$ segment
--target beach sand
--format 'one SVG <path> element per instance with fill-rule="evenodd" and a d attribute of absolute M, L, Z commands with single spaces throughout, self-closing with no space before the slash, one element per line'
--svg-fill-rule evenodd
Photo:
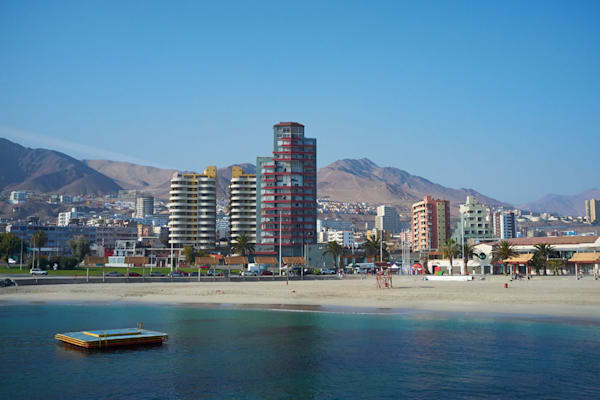
<path fill-rule="evenodd" d="M 394 277 L 393 289 L 377 289 L 375 278 L 314 281 L 271 282 L 197 282 L 175 283 L 128 283 L 47 285 L 0 288 L 0 304 L 55 302 L 78 304 L 87 303 L 143 303 L 201 305 L 233 305 L 252 308 L 302 308 L 313 309 L 318 306 L 376 309 L 401 309 L 438 311 L 502 313 L 568 317 L 600 318 L 600 282 L 588 277 L 578 281 L 573 277 L 538 277 L 528 280 L 509 282 L 508 278 L 501 276 L 488 277 L 467 282 L 430 282 L 418 277 Z M 510 287 L 503 288 L 506 281 Z"/>

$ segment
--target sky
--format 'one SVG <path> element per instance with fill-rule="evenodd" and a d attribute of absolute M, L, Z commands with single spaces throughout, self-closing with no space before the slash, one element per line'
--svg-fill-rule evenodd
<path fill-rule="evenodd" d="M 472 188 L 488 196 L 516 204 L 535 200 L 548 193 L 575 194 L 600 185 L 598 158 L 600 134 L 600 2 L 596 1 L 267 1 L 5 1 L 0 1 L 0 136 L 27 146 L 55 149 L 78 158 L 119 160 L 170 168 L 201 171 L 208 165 L 226 166 L 255 160 L 272 152 L 272 125 L 282 120 L 304 123 L 307 137 L 317 137 L 319 168 L 343 158 L 368 158 L 381 166 L 396 167 L 446 186 Z"/>

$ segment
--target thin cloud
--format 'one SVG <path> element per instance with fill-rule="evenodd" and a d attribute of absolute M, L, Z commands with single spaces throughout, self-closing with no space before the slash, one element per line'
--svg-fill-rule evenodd
<path fill-rule="evenodd" d="M 17 142 L 22 145 L 30 146 L 34 148 L 46 148 L 66 153 L 73 157 L 87 159 L 104 159 L 114 161 L 122 161 L 149 166 L 156 166 L 160 168 L 167 168 L 160 166 L 153 162 L 117 152 L 62 139 L 3 126 L 0 126 L 0 135 Z"/>

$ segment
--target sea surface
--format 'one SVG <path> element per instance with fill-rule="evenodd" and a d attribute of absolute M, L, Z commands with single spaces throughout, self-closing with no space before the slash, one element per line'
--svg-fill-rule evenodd
<path fill-rule="evenodd" d="M 253 310 L 224 307 L 215 308 L 159 305 L 0 305 L 0 398 L 7 399 L 400 399 L 451 399 L 474 398 L 519 399 L 600 399 L 600 322 L 498 315 L 389 311 L 367 313 L 338 310 L 331 312 Z M 141 320 L 147 329 L 168 332 L 170 339 L 160 347 L 100 351 L 79 350 L 56 343 L 54 333 L 79 330 L 133 327 Z"/>

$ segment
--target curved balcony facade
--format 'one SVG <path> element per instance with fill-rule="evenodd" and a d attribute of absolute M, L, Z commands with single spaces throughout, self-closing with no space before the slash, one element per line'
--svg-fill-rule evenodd
<path fill-rule="evenodd" d="M 189 173 L 176 173 L 171 180 L 171 189 L 169 195 L 169 239 L 173 246 L 178 248 L 189 245 L 199 249 L 209 250 L 215 248 L 216 232 L 216 167 L 208 167 L 203 174 Z"/>
<path fill-rule="evenodd" d="M 247 174 L 239 167 L 234 166 L 232 169 L 232 177 L 229 188 L 230 212 L 230 233 L 231 241 L 235 242 L 236 238 L 242 235 L 247 235 L 252 243 L 256 243 L 256 175 L 252 174 Z"/>

